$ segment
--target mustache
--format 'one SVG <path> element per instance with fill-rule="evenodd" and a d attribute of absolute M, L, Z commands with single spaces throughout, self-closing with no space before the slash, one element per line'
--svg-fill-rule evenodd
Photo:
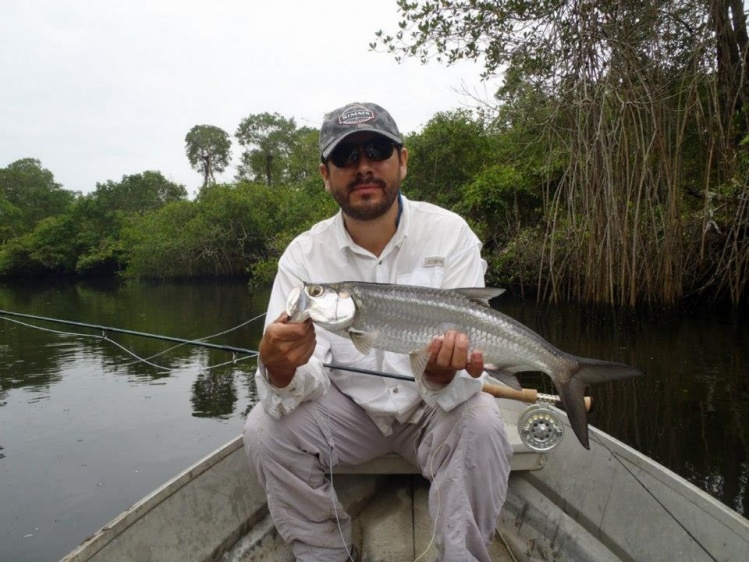
<path fill-rule="evenodd" d="M 387 189 L 387 183 L 383 179 L 370 176 L 365 177 L 356 178 L 350 182 L 347 187 L 349 191 L 354 190 L 358 186 L 367 184 L 369 185 L 374 184 L 383 189 Z"/>

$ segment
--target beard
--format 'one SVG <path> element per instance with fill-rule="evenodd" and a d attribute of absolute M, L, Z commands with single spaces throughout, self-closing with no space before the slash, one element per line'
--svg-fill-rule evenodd
<path fill-rule="evenodd" d="M 344 190 L 333 190 L 332 195 L 344 214 L 356 220 L 367 221 L 376 219 L 384 215 L 391 208 L 397 197 L 400 190 L 400 179 L 390 185 L 380 178 L 358 178 L 349 183 Z M 351 203 L 351 195 L 357 186 L 362 184 L 375 184 L 381 188 L 383 196 L 379 198 L 373 197 L 361 197 L 357 203 Z"/>

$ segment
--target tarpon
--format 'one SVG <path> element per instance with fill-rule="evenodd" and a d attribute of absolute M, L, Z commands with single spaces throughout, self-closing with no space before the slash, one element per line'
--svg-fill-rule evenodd
<path fill-rule="evenodd" d="M 489 300 L 501 294 L 503 290 L 488 288 L 439 289 L 426 287 L 358 282 L 307 283 L 292 290 L 288 298 L 286 310 L 293 321 L 302 321 L 309 318 L 317 325 L 339 335 L 350 338 L 358 351 L 366 355 L 374 348 L 397 353 L 409 354 L 414 377 L 422 376 L 430 355 L 430 345 L 434 338 L 452 329 L 469 336 L 471 350 L 482 350 L 486 371 L 517 388 L 521 388 L 514 373 L 538 370 L 548 375 L 556 387 L 573 430 L 583 446 L 589 448 L 587 414 L 584 402 L 584 392 L 587 385 L 642 375 L 640 370 L 629 365 L 579 357 L 561 351 L 526 326 L 489 306 Z"/>

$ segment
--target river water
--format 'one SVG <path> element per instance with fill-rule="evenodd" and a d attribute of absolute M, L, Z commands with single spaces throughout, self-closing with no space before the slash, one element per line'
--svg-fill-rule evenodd
<path fill-rule="evenodd" d="M 19 562 L 56 560 L 141 497 L 239 433 L 247 411 L 256 400 L 252 377 L 255 361 L 245 356 L 143 338 L 33 321 L 34 326 L 68 333 L 44 331 L 0 318 L 0 559 Z M 749 514 L 747 445 L 749 421 L 749 329 L 740 319 L 706 309 L 688 315 L 658 314 L 621 315 L 574 306 L 541 307 L 505 296 L 494 302 L 499 309 L 536 330 L 560 348 L 571 353 L 635 364 L 647 374 L 645 378 L 603 385 L 592 390 L 596 406 L 590 422 L 657 460 L 743 515 Z M 210 342 L 255 349 L 261 333 L 263 318 L 246 323 L 264 312 L 268 292 L 252 292 L 242 283 L 96 285 L 80 284 L 0 286 L 0 309 L 195 340 L 231 329 Z M 520 378 L 525 385 L 553 392 L 547 377 L 533 374 Z"/>

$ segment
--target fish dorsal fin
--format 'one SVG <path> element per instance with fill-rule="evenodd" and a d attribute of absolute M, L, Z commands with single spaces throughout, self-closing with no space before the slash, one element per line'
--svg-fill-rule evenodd
<path fill-rule="evenodd" d="M 378 335 L 378 332 L 365 332 L 353 329 L 349 329 L 348 334 L 354 345 L 357 350 L 364 355 L 369 354 L 373 347 Z"/>
<path fill-rule="evenodd" d="M 414 377 L 418 379 L 422 377 L 431 354 L 430 348 L 428 345 L 426 348 L 409 353 L 410 364 Z"/>
<path fill-rule="evenodd" d="M 453 289 L 473 302 L 488 307 L 490 306 L 489 301 L 494 298 L 499 296 L 505 292 L 505 289 L 497 288 L 470 287 L 468 288 L 461 288 Z"/>

